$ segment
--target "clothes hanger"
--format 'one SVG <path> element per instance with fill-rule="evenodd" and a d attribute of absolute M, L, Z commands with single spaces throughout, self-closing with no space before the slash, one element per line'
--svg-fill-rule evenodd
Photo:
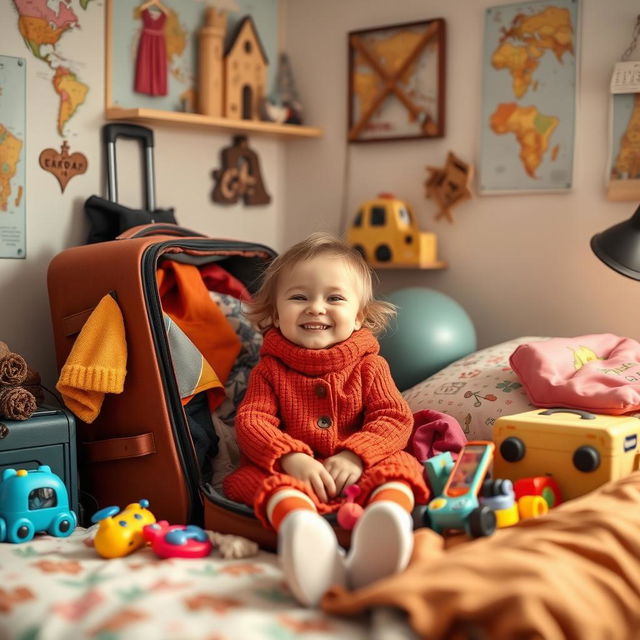
<path fill-rule="evenodd" d="M 140 13 L 148 8 L 153 7 L 158 9 L 167 16 L 169 14 L 169 10 L 164 6 L 160 0 L 148 0 L 139 6 Z"/>

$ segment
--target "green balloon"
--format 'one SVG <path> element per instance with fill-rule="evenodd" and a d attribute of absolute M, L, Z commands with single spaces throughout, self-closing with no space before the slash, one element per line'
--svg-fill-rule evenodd
<path fill-rule="evenodd" d="M 379 337 L 380 353 L 388 362 L 395 382 L 401 391 L 406 390 L 450 364 L 476 350 L 476 334 L 473 323 L 464 309 L 452 298 L 438 291 L 422 287 L 408 287 L 387 294 L 384 298 L 398 307 L 397 317 L 391 321 L 388 327 Z"/>

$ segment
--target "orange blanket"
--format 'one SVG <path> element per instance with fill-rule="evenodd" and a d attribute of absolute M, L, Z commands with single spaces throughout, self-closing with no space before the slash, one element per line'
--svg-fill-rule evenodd
<path fill-rule="evenodd" d="M 480 637 L 495 640 L 600 640 L 607 638 L 618 640 L 637 640 L 640 636 L 640 471 L 606 485 L 592 493 L 564 504 L 540 518 L 525 521 L 514 527 L 498 531 L 494 536 L 466 543 L 444 550 L 442 537 L 424 528 L 415 533 L 416 543 L 412 560 L 406 571 L 354 592 L 335 587 L 325 595 L 321 606 L 327 612 L 337 614 L 355 614 L 376 606 L 394 606 L 406 611 L 412 628 L 422 637 L 431 639 Z"/>

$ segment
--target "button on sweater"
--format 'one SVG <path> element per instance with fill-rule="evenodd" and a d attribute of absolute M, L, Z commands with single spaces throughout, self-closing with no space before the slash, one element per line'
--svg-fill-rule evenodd
<path fill-rule="evenodd" d="M 245 396 L 236 414 L 236 435 L 243 457 L 240 468 L 225 479 L 224 491 L 229 498 L 255 507 L 257 516 L 268 526 L 265 511 L 266 502 L 274 490 L 287 486 L 298 488 L 311 497 L 321 513 L 337 510 L 344 499 L 338 498 L 329 504 L 321 503 L 308 485 L 284 473 L 280 463 L 282 456 L 294 452 L 305 453 L 321 461 L 345 449 L 352 451 L 362 460 L 365 469 L 358 483 L 362 491 L 359 501 L 365 502 L 371 490 L 388 480 L 403 480 L 413 487 L 417 502 L 425 502 L 428 496 L 421 464 L 404 449 L 412 432 L 413 415 L 394 383 L 387 363 L 380 355 L 378 341 L 368 329 L 359 330 L 346 340 L 327 349 L 312 350 L 292 344 L 275 328 L 266 333 L 259 363 L 252 371 Z"/>

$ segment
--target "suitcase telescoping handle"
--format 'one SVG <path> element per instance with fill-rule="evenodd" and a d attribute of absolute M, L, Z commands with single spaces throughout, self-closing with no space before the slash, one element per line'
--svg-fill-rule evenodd
<path fill-rule="evenodd" d="M 107 159 L 107 193 L 109 200 L 118 203 L 116 154 L 115 149 L 117 138 L 121 137 L 139 140 L 144 146 L 145 205 L 147 211 L 155 211 L 154 144 L 154 137 L 151 129 L 138 125 L 122 123 L 112 123 L 104 125 L 102 130 Z"/>

